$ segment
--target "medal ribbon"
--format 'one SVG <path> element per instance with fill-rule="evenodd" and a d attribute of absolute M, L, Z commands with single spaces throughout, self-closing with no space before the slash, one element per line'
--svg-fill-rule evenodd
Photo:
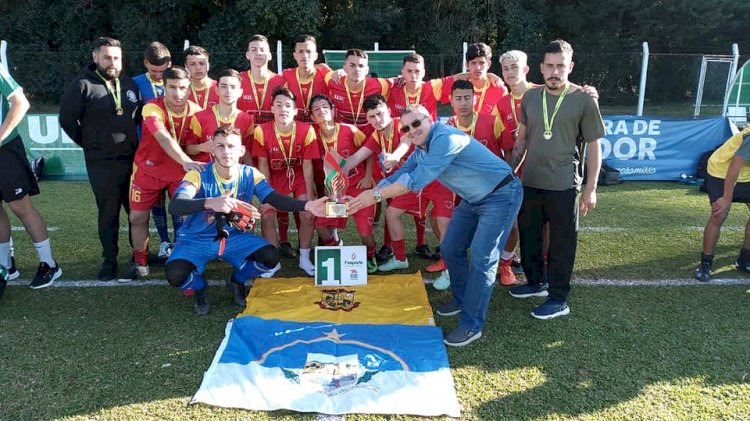
<path fill-rule="evenodd" d="M 153 81 L 148 73 L 146 73 L 147 80 L 149 81 L 152 91 L 154 98 L 160 97 L 159 93 L 159 89 L 158 91 L 157 86 L 163 86 L 163 83 L 158 83 Z"/>
<path fill-rule="evenodd" d="M 365 90 L 366 81 L 362 82 L 362 87 L 358 107 L 356 113 L 354 113 L 354 106 L 351 98 L 351 94 L 347 83 L 345 82 L 344 84 L 351 111 L 354 116 L 354 124 L 359 124 L 359 116 L 361 112 L 363 106 Z"/>
<path fill-rule="evenodd" d="M 312 96 L 314 79 L 316 74 L 315 72 L 309 82 L 310 86 L 307 97 L 304 103 L 304 107 L 305 111 L 309 107 Z M 299 72 L 299 68 L 296 69 L 296 75 L 298 87 L 300 94 L 300 99 L 304 95 L 302 87 L 301 78 Z"/>
<path fill-rule="evenodd" d="M 208 87 L 201 90 L 200 89 L 201 92 L 205 91 L 205 95 L 203 99 L 203 104 L 201 105 L 199 104 L 203 110 L 207 108 L 209 96 L 209 91 L 210 87 Z M 195 86 L 194 86 L 191 81 L 191 90 L 195 99 L 196 103 L 199 103 L 198 91 L 196 91 Z"/>
<path fill-rule="evenodd" d="M 409 99 L 413 97 L 417 100 L 412 104 L 416 104 L 420 102 L 422 91 L 422 85 L 421 83 L 417 91 L 416 95 L 412 96 L 407 92 L 406 86 L 403 87 L 404 97 L 405 95 L 405 101 L 406 105 L 409 105 L 413 103 Z"/>
<path fill-rule="evenodd" d="M 188 106 L 186 105 L 180 126 L 179 136 L 177 135 L 176 130 L 175 123 L 173 118 L 173 114 L 168 106 L 165 101 L 165 108 L 167 112 L 170 125 L 170 130 L 172 137 L 179 143 L 177 144 L 182 144 L 182 138 L 186 124 L 186 122 L 188 111 Z"/>
<path fill-rule="evenodd" d="M 555 105 L 552 116 L 553 117 L 549 118 L 548 113 L 547 101 L 546 88 L 542 88 L 542 104 L 544 123 L 545 133 L 551 133 L 554 120 L 559 109 L 569 89 L 569 85 L 564 88 Z"/>
<path fill-rule="evenodd" d="M 112 95 L 115 107 L 116 112 L 120 115 L 123 109 L 122 108 L 121 87 L 119 78 L 115 78 L 115 90 L 112 89 L 108 81 L 101 74 L 97 68 L 96 73 L 102 81 L 103 81 L 108 92 Z"/>
<path fill-rule="evenodd" d="M 262 93 L 262 97 L 259 99 L 256 83 L 254 79 L 250 70 L 247 71 L 249 78 L 250 82 L 253 93 L 254 100 L 256 104 L 257 110 L 262 110 L 262 105 L 264 104 L 267 92 L 268 83 L 270 78 L 264 78 L 263 85 Z"/>
<path fill-rule="evenodd" d="M 325 138 L 322 128 L 320 132 L 322 142 L 323 144 L 324 150 L 326 153 L 330 151 L 328 139 L 333 139 L 333 150 L 337 151 L 338 139 L 339 132 L 340 126 L 334 123 L 335 127 L 334 132 L 329 138 Z"/>
<path fill-rule="evenodd" d="M 469 127 L 465 128 L 460 126 L 459 120 L 456 116 L 455 119 L 455 123 L 457 128 L 462 131 L 468 134 L 472 137 L 474 137 L 475 130 L 476 126 L 476 122 L 478 118 L 478 112 L 473 112 L 472 117 L 472 121 Z"/>
<path fill-rule="evenodd" d="M 238 110 L 234 110 L 230 116 L 225 121 L 219 113 L 218 104 L 212 107 L 213 112 L 217 123 L 217 127 L 221 127 L 222 123 L 226 123 L 226 124 L 234 126 L 234 123 L 239 112 Z"/>
<path fill-rule="evenodd" d="M 490 85 L 490 83 L 489 79 L 488 79 L 485 84 L 479 91 L 481 93 L 480 97 L 476 111 L 483 112 L 482 107 L 484 102 L 485 96 L 486 93 Z"/>
<path fill-rule="evenodd" d="M 285 161 L 287 168 L 286 175 L 288 179 L 290 190 L 294 183 L 295 173 L 293 168 L 291 164 L 292 162 L 292 156 L 294 152 L 294 147 L 296 131 L 296 121 L 292 126 L 292 128 L 289 149 L 289 153 L 287 154 L 284 146 L 282 137 L 274 124 L 274 133 L 277 139 L 278 144 Z"/>
<path fill-rule="evenodd" d="M 225 193 L 224 183 L 220 181 L 224 179 L 217 173 L 215 163 L 212 167 L 212 171 L 217 182 L 218 190 L 219 188 L 220 195 L 224 195 Z M 238 188 L 234 188 L 232 193 L 232 197 L 236 199 L 238 194 Z M 235 187 L 239 187 L 241 178 L 241 172 L 235 184 Z"/>

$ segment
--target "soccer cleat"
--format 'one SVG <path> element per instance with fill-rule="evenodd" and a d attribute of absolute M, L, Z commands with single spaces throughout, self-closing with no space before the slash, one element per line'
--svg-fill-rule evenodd
<path fill-rule="evenodd" d="M 118 266 L 116 262 L 108 261 L 104 261 L 100 270 L 96 278 L 101 281 L 109 281 L 117 279 Z"/>
<path fill-rule="evenodd" d="M 313 263 L 308 259 L 306 259 L 300 258 L 298 267 L 303 270 L 308 276 L 315 276 L 315 267 Z"/>
<path fill-rule="evenodd" d="M 281 264 L 277 262 L 277 265 L 273 268 L 270 270 L 266 272 L 259 275 L 262 278 L 270 278 L 274 276 L 281 268 Z"/>
<path fill-rule="evenodd" d="M 58 279 L 62 274 L 62 270 L 56 262 L 54 267 L 50 267 L 50 265 L 45 262 L 40 262 L 37 272 L 33 280 L 28 286 L 32 289 L 39 289 L 48 287 L 52 285 L 56 279 Z"/>
<path fill-rule="evenodd" d="M 17 279 L 20 275 L 20 271 L 18 271 L 16 266 L 14 257 L 11 256 L 11 265 L 9 269 L 8 267 L 8 275 L 6 279 L 7 280 L 12 280 Z"/>
<path fill-rule="evenodd" d="M 437 290 L 445 290 L 449 288 L 451 283 L 449 273 L 447 270 L 441 272 L 440 276 L 433 281 L 433 288 Z"/>
<path fill-rule="evenodd" d="M 138 279 L 149 275 L 149 266 L 145 266 L 136 264 L 137 263 L 132 262 L 130 268 L 126 274 L 119 278 L 118 282 L 124 283 L 131 282 Z"/>
<path fill-rule="evenodd" d="M 179 291 L 181 295 L 187 297 L 191 297 L 195 296 L 195 290 L 191 288 L 186 288 L 188 289 L 181 290 Z"/>
<path fill-rule="evenodd" d="M 376 259 L 374 257 L 367 260 L 367 270 L 368 274 L 373 274 L 377 272 L 378 270 L 378 265 Z"/>
<path fill-rule="evenodd" d="M 548 284 L 545 283 L 541 284 L 529 284 L 513 287 L 509 291 L 509 293 L 512 297 L 517 298 L 544 297 L 548 297 Z"/>
<path fill-rule="evenodd" d="M 459 327 L 454 330 L 444 337 L 444 344 L 451 346 L 458 347 L 467 345 L 476 340 L 481 338 L 482 334 L 480 330 L 476 332 L 464 329 Z"/>
<path fill-rule="evenodd" d="M 171 243 L 167 241 L 163 241 L 160 245 L 159 250 L 157 257 L 161 259 L 165 259 L 169 257 L 172 251 L 173 247 Z"/>
<path fill-rule="evenodd" d="M 447 270 L 447 266 L 444 260 L 440 259 L 435 263 L 428 265 L 425 269 L 427 272 L 432 273 L 439 272 Z"/>
<path fill-rule="evenodd" d="M 294 248 L 292 246 L 289 242 L 284 242 L 279 244 L 279 250 L 282 256 L 288 258 L 296 258 L 299 256 L 298 251 Z"/>
<path fill-rule="evenodd" d="M 743 250 L 740 254 L 735 263 L 736 268 L 741 271 L 745 272 L 750 273 L 750 259 L 748 259 Z"/>
<path fill-rule="evenodd" d="M 710 276 L 712 272 L 712 262 L 704 260 L 702 260 L 698 266 L 695 271 L 695 279 L 696 279 L 702 282 L 707 282 L 710 280 Z"/>
<path fill-rule="evenodd" d="M 378 271 L 383 272 L 387 272 L 395 270 L 403 270 L 408 269 L 409 265 L 407 257 L 404 261 L 397 260 L 395 256 L 393 256 L 386 262 L 378 266 Z"/>
<path fill-rule="evenodd" d="M 383 245 L 378 251 L 376 254 L 376 258 L 379 264 L 380 263 L 385 262 L 389 260 L 393 255 L 393 250 L 391 246 Z"/>
<path fill-rule="evenodd" d="M 440 246 L 437 246 L 435 250 L 433 251 L 431 259 L 434 260 L 438 260 L 442 258 L 441 255 Z"/>
<path fill-rule="evenodd" d="M 512 270 L 515 275 L 523 275 L 524 273 L 523 267 L 521 263 L 519 258 L 516 256 L 512 259 L 511 268 Z"/>
<path fill-rule="evenodd" d="M 440 316 L 447 317 L 457 315 L 461 312 L 461 307 L 452 300 L 442 305 L 438 308 L 437 313 Z"/>
<path fill-rule="evenodd" d="M 542 304 L 536 307 L 531 313 L 532 317 L 542 320 L 546 320 L 570 314 L 570 310 L 566 302 L 562 302 L 549 299 Z"/>
<path fill-rule="evenodd" d="M 418 256 L 428 260 L 432 258 L 434 254 L 433 253 L 429 246 L 425 244 L 416 246 L 415 251 Z"/>
<path fill-rule="evenodd" d="M 239 283 L 234 281 L 232 276 L 230 275 L 225 282 L 226 287 L 232 294 L 232 303 L 237 306 L 244 308 L 246 307 L 246 301 L 247 289 L 244 283 Z"/>
<path fill-rule="evenodd" d="M 200 316 L 204 316 L 208 315 L 210 307 L 207 296 L 207 289 L 206 288 L 199 290 L 195 291 L 195 295 L 194 299 L 193 308 L 195 314 Z"/>
<path fill-rule="evenodd" d="M 497 277 L 499 280 L 501 285 L 508 286 L 512 285 L 516 283 L 516 277 L 511 267 L 512 263 L 512 259 L 505 260 L 501 259 L 498 266 L 497 271 Z"/>

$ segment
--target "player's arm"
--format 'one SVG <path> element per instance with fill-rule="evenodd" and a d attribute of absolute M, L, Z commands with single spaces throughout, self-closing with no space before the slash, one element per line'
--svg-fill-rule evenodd
<path fill-rule="evenodd" d="M 19 87 L 12 92 L 7 98 L 10 107 L 5 119 L 0 126 L 0 143 L 3 142 L 18 125 L 21 121 L 30 107 L 30 105 L 21 88 Z"/>
<path fill-rule="evenodd" d="M 367 189 L 371 188 L 374 184 L 374 179 L 372 175 L 373 162 L 374 162 L 373 156 L 371 156 L 366 159 L 365 169 L 365 173 L 362 179 L 357 183 L 357 188 L 362 189 Z"/>
<path fill-rule="evenodd" d="M 526 154 L 527 145 L 526 141 L 527 135 L 527 127 L 519 122 L 518 127 L 517 137 L 514 145 L 512 155 L 509 164 L 515 173 L 522 163 L 525 158 Z"/>
<path fill-rule="evenodd" d="M 712 204 L 712 217 L 722 217 L 729 211 L 734 193 L 735 186 L 742 168 L 749 163 L 745 159 L 738 155 L 735 155 L 730 162 L 724 181 L 723 195 Z"/>
<path fill-rule="evenodd" d="M 391 154 L 384 153 L 383 162 L 383 166 L 387 172 L 391 172 L 396 165 L 400 162 L 409 150 L 411 143 L 407 138 L 402 138 L 399 144 L 395 150 Z"/>
<path fill-rule="evenodd" d="M 348 157 L 345 164 L 342 168 L 343 172 L 348 175 L 350 171 L 362 162 L 368 158 L 373 155 L 373 151 L 366 147 L 361 147 L 358 151 Z"/>
<path fill-rule="evenodd" d="M 493 73 L 487 72 L 487 76 L 492 86 L 499 87 L 504 86 L 501 78 L 497 75 Z M 467 71 L 462 73 L 459 73 L 452 76 L 455 80 L 470 80 L 470 75 Z"/>
<path fill-rule="evenodd" d="M 587 172 L 589 175 L 580 200 L 580 210 L 582 215 L 585 216 L 589 211 L 594 209 L 597 203 L 596 190 L 598 182 L 598 177 L 601 167 L 601 151 L 599 138 L 586 144 L 586 160 Z"/>

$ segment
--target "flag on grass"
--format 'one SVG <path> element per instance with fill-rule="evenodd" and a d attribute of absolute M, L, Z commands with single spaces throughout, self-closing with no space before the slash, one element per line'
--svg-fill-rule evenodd
<path fill-rule="evenodd" d="M 389 324 L 368 325 L 270 320 L 252 316 L 242 316 L 228 323 L 225 337 L 192 403 L 200 402 L 217 406 L 261 410 L 291 409 L 296 411 L 335 414 L 355 413 L 404 414 L 427 416 L 447 415 L 458 418 L 460 411 L 441 333 L 438 327 Z"/>

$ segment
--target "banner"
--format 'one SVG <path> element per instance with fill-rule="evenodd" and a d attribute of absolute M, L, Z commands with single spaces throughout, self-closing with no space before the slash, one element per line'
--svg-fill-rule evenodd
<path fill-rule="evenodd" d="M 655 180 L 674 181 L 679 180 L 681 174 L 694 175 L 698 160 L 702 154 L 716 148 L 729 138 L 732 134 L 728 119 L 724 117 L 693 119 L 684 119 L 630 116 L 603 116 L 606 132 L 605 137 L 601 140 L 602 158 L 609 165 L 619 170 L 623 180 Z"/>
<path fill-rule="evenodd" d="M 229 322 L 226 329 L 226 336 L 191 403 L 204 403 L 216 406 L 257 410 L 289 409 L 301 412 L 316 412 L 326 414 L 368 413 L 460 417 L 460 410 L 440 328 L 427 326 L 339 324 L 266 320 L 245 315 Z"/>
<path fill-rule="evenodd" d="M 45 157 L 45 177 L 56 178 L 86 180 L 88 178 L 82 149 L 69 138 L 60 127 L 57 114 L 28 114 L 18 127 L 18 131 L 24 142 L 29 158 L 33 159 L 41 156 Z"/>

